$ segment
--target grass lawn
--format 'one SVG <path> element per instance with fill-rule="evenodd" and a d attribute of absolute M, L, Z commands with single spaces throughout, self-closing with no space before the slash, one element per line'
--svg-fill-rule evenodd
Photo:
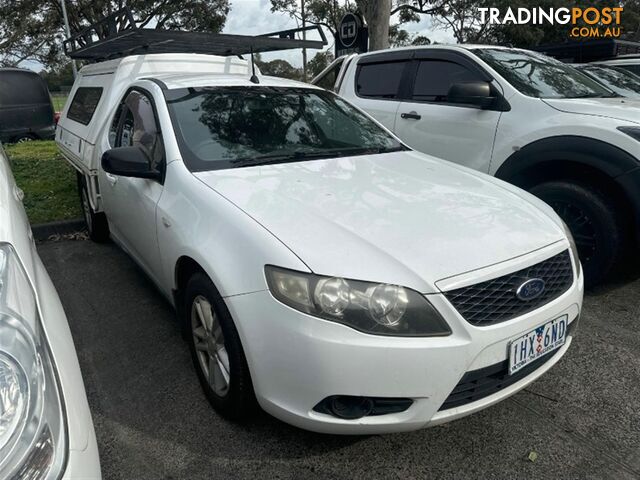
<path fill-rule="evenodd" d="M 56 112 L 61 112 L 67 100 L 67 96 L 68 95 L 64 94 L 53 93 L 51 96 L 53 105 Z"/>
<path fill-rule="evenodd" d="M 17 184 L 25 193 L 23 202 L 30 222 L 34 224 L 67 219 L 82 218 L 76 186 L 76 175 L 75 171 L 60 154 L 54 141 L 33 141 L 11 145 L 5 145 L 5 149 L 9 157 L 10 164 Z"/>

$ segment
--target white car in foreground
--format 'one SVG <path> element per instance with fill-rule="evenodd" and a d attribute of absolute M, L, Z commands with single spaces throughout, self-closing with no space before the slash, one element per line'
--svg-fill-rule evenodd
<path fill-rule="evenodd" d="M 257 402 L 268 412 L 289 423 L 314 431 L 353 434 L 412 430 L 458 418 L 498 402 L 532 382 L 555 364 L 569 348 L 582 305 L 583 279 L 572 240 L 559 217 L 540 200 L 499 180 L 410 150 L 378 123 L 334 94 L 302 83 L 261 76 L 252 82 L 246 61 L 209 56 L 159 54 L 129 57 L 88 66 L 81 71 L 59 124 L 57 139 L 66 157 L 81 171 L 82 196 L 92 238 L 103 241 L 109 235 L 129 253 L 174 304 L 184 325 L 200 381 L 214 408 L 233 419 L 249 415 Z M 176 61 L 184 73 L 174 73 Z"/>
<path fill-rule="evenodd" d="M 55 289 L 36 251 L 28 221 L 21 202 L 22 192 L 15 184 L 4 152 L 0 145 L 0 479 L 100 479 L 100 469 L 95 435 L 76 354 L 66 317 Z"/>

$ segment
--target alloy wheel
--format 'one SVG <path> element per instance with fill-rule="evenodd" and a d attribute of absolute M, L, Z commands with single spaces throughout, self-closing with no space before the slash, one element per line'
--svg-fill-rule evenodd
<path fill-rule="evenodd" d="M 203 296 L 199 295 L 193 300 L 191 311 L 191 325 L 194 344 L 200 367 L 209 385 L 218 396 L 223 397 L 229 392 L 230 374 L 229 360 L 224 341 L 224 337 L 219 319 L 208 299 Z"/>

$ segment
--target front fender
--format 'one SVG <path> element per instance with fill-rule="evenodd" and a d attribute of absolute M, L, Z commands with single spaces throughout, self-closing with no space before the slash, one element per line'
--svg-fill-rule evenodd
<path fill-rule="evenodd" d="M 528 144 L 512 154 L 499 168 L 494 175 L 498 178 L 510 181 L 522 173 L 543 163 L 555 161 L 566 161 L 589 166 L 604 173 L 611 178 L 615 178 L 632 170 L 640 165 L 638 159 L 620 148 L 600 140 L 587 137 L 568 135 L 563 135 L 541 139 Z"/>
<path fill-rule="evenodd" d="M 157 218 L 158 240 L 163 267 L 163 290 L 169 299 L 176 288 L 176 265 L 181 257 L 190 257 L 205 271 L 223 297 L 265 290 L 267 286 L 264 276 L 264 264 L 273 264 L 296 270 L 308 271 L 307 266 L 270 232 L 236 206 L 206 185 L 189 172 L 181 161 L 173 161 L 168 166 L 164 191 L 158 206 Z"/>

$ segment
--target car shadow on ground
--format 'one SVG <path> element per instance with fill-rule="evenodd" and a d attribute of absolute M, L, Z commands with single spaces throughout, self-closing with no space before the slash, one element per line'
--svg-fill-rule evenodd
<path fill-rule="evenodd" d="M 335 436 L 307 432 L 285 424 L 262 412 L 245 424 L 229 422 L 215 413 L 200 389 L 185 340 L 171 307 L 134 263 L 113 244 L 98 245 L 88 241 L 62 241 L 39 244 L 39 252 L 60 294 L 74 337 L 94 421 L 105 479 L 258 478 L 625 478 L 640 477 L 640 434 L 640 345 L 637 326 L 639 281 L 612 287 L 608 294 L 588 295 L 577 340 L 557 366 L 523 392 L 487 410 L 444 426 L 403 434 L 362 436 Z"/>

